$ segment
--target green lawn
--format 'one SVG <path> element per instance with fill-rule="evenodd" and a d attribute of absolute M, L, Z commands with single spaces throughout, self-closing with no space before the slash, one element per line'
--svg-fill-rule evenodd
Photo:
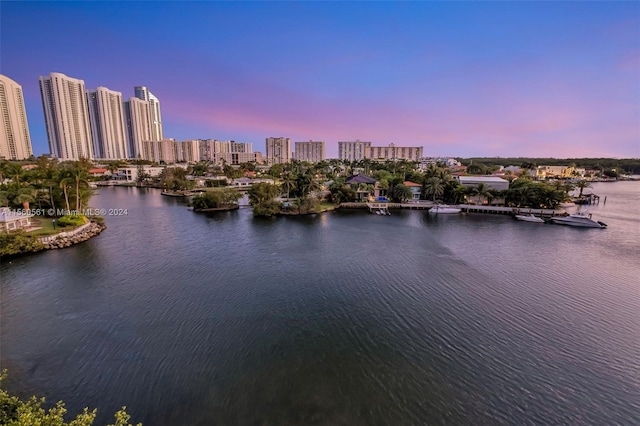
<path fill-rule="evenodd" d="M 32 219 L 32 226 L 42 228 L 37 230 L 26 233 L 28 234 L 26 235 L 43 236 L 53 235 L 63 231 L 67 231 L 73 229 L 73 227 L 67 227 L 67 228 L 56 226 L 55 230 L 53 226 L 52 218 L 37 217 Z"/>
<path fill-rule="evenodd" d="M 328 202 L 321 202 L 317 210 L 318 211 L 330 211 L 335 209 L 336 208 L 335 204 Z"/>

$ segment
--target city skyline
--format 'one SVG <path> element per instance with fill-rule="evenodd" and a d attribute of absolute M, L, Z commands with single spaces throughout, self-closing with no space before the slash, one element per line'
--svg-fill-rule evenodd
<path fill-rule="evenodd" d="M 266 152 L 263 141 L 269 136 L 283 136 L 293 141 L 326 140 L 327 157 L 338 158 L 338 141 L 356 140 L 371 141 L 375 145 L 423 146 L 425 155 L 474 156 L 595 157 L 640 157 L 640 3 L 418 3 L 265 3 L 154 3 L 153 9 L 137 3 L 55 3 L 3 2 L 2 26 L 3 56 L 1 72 L 23 87 L 34 154 L 49 153 L 37 77 L 56 72 L 84 80 L 87 89 L 103 86 L 129 96 L 135 86 L 147 86 L 162 102 L 162 125 L 165 138 L 237 140 L 254 143 L 256 151 Z"/>

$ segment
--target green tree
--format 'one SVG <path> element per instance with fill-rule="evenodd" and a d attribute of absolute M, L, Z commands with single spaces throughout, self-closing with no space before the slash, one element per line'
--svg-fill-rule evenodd
<path fill-rule="evenodd" d="M 491 192 L 491 188 L 483 182 L 479 182 L 473 189 L 474 189 L 474 193 L 478 196 L 477 200 L 477 204 L 481 204 L 481 201 L 480 201 L 482 197 L 489 199 L 489 197 L 493 197 L 493 194 Z"/>
<path fill-rule="evenodd" d="M 412 198 L 412 194 L 411 189 L 403 184 L 398 184 L 393 187 L 392 196 L 393 200 L 397 202 L 404 202 Z"/>
<path fill-rule="evenodd" d="M 293 190 L 297 189 L 296 182 L 296 178 L 294 174 L 290 172 L 285 172 L 282 176 L 282 182 L 281 184 L 284 191 L 285 189 L 287 196 L 287 198 L 290 198 L 290 192 Z"/>
<path fill-rule="evenodd" d="M 423 185 L 422 191 L 425 198 L 431 196 L 434 203 L 436 202 L 436 198 L 442 196 L 445 189 L 445 185 L 443 179 L 437 176 L 433 176 L 426 179 Z"/>
<path fill-rule="evenodd" d="M 89 176 L 88 171 L 91 165 L 88 161 L 84 159 L 79 159 L 81 160 L 73 162 L 69 171 L 72 178 L 75 186 L 75 190 L 76 202 L 75 209 L 79 211 L 82 207 L 81 186 L 89 187 L 89 182 L 88 184 Z"/>
<path fill-rule="evenodd" d="M 263 182 L 254 184 L 248 191 L 249 201 L 253 208 L 254 216 L 272 216 L 280 212 L 281 203 L 276 202 L 275 199 L 279 192 L 278 186 Z"/>
<path fill-rule="evenodd" d="M 579 197 L 582 197 L 583 193 L 583 190 L 591 187 L 591 185 L 589 181 L 583 180 L 579 180 L 575 185 L 578 189 L 579 187 Z"/>
<path fill-rule="evenodd" d="M 0 425 L 13 426 L 92 426 L 97 414 L 97 409 L 91 410 L 85 408 L 71 420 L 67 422 L 64 418 L 68 411 L 62 401 L 58 401 L 56 405 L 46 410 L 43 406 L 46 402 L 44 398 L 38 398 L 35 396 L 25 400 L 10 394 L 5 390 L 0 387 Z M 126 406 L 114 414 L 115 423 L 107 426 L 134 426 L 129 423 L 130 417 L 126 412 Z M 6 376 L 6 370 L 0 373 L 0 386 L 3 380 Z M 143 426 L 139 422 L 136 426 Z"/>
<path fill-rule="evenodd" d="M 67 212 L 70 208 L 68 192 L 73 182 L 73 178 L 69 176 L 70 177 L 65 177 L 61 179 L 59 184 L 60 188 L 62 188 L 64 196 L 65 204 Z"/>
<path fill-rule="evenodd" d="M 33 187 L 29 186 L 30 187 L 24 187 L 20 189 L 17 196 L 13 200 L 14 203 L 21 205 L 23 209 L 28 210 L 32 202 L 36 201 L 35 196 L 35 191 Z"/>

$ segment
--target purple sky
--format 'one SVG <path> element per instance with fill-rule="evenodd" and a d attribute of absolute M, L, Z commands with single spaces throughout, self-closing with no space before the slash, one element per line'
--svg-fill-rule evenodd
<path fill-rule="evenodd" d="M 37 77 L 58 71 L 85 81 L 88 90 L 102 85 L 131 98 L 134 85 L 146 85 L 161 101 L 165 136 L 177 139 L 208 138 L 253 142 L 255 149 L 264 151 L 265 136 L 287 136 L 294 141 L 325 140 L 329 157 L 337 157 L 337 141 L 361 139 L 384 145 L 424 146 L 425 155 L 474 156 L 599 157 L 640 157 L 640 2 L 488 2 L 474 3 L 246 2 L 2 2 L 0 18 L 0 72 L 23 85 L 35 154 L 48 153 Z"/>

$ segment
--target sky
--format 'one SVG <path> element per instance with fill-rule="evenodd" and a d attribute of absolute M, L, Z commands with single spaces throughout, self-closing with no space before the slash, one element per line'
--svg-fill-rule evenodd
<path fill-rule="evenodd" d="M 327 156 L 337 158 L 337 141 L 368 140 L 375 145 L 424 146 L 424 156 L 577 157 L 640 158 L 640 2 L 116 2 L 0 2 L 0 72 L 22 85 L 35 155 L 49 152 L 37 77 L 56 72 L 84 80 L 88 90 L 101 86 L 121 92 L 125 100 L 133 96 L 133 86 L 147 86 L 161 101 L 164 135 L 179 140 L 206 138 L 253 143 L 254 149 L 264 152 L 265 137 L 289 137 L 293 141 L 321 140 L 327 142 Z"/>

